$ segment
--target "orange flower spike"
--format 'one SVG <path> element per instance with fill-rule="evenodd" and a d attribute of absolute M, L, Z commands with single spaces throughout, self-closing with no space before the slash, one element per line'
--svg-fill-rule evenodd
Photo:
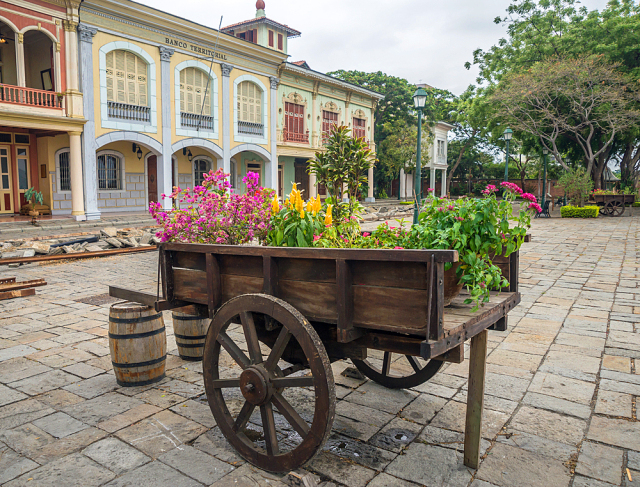
<path fill-rule="evenodd" d="M 279 211 L 280 210 L 277 196 L 275 196 L 272 202 L 272 208 L 271 206 L 272 215 L 276 215 Z"/>
<path fill-rule="evenodd" d="M 315 207 L 314 201 L 315 200 L 311 199 L 307 202 L 306 207 L 306 211 L 309 212 L 313 212 Z"/>
<path fill-rule="evenodd" d="M 332 206 L 334 205 L 328 205 L 327 208 L 325 218 L 325 225 L 329 226 L 332 225 Z"/>

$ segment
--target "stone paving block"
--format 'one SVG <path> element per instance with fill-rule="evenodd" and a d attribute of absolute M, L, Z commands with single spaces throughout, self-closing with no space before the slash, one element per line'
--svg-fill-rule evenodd
<path fill-rule="evenodd" d="M 138 399 L 161 408 L 168 408 L 184 401 L 184 397 L 179 395 L 159 390 L 159 389 L 151 388 L 153 389 L 146 390 L 134 396 Z"/>
<path fill-rule="evenodd" d="M 0 407 L 23 400 L 28 398 L 29 396 L 23 393 L 6 386 L 0 384 Z"/>
<path fill-rule="evenodd" d="M 601 377 L 607 379 L 614 380 L 612 381 L 626 382 L 631 384 L 640 385 L 640 377 L 634 374 L 608 370 L 601 370 Z"/>
<path fill-rule="evenodd" d="M 542 359 L 542 356 L 504 350 L 496 349 L 488 356 L 487 361 L 489 363 L 511 367 L 515 367 L 526 370 L 535 371 L 538 367 Z"/>
<path fill-rule="evenodd" d="M 169 380 L 165 382 L 164 381 L 157 386 L 160 390 L 188 398 L 194 398 L 202 395 L 205 391 L 203 385 L 193 384 L 179 380 Z"/>
<path fill-rule="evenodd" d="M 27 458 L 18 454 L 4 445 L 0 444 L 0 485 L 5 485 L 5 483 L 29 471 L 39 467 L 38 464 Z"/>
<path fill-rule="evenodd" d="M 237 467 L 243 464 L 244 460 L 237 453 L 224 437 L 217 426 L 216 427 L 199 436 L 193 443 L 194 447 L 211 455 L 225 462 Z"/>
<path fill-rule="evenodd" d="M 106 433 L 93 427 L 89 427 L 71 435 L 61 438 L 49 443 L 37 450 L 37 454 L 31 458 L 39 464 L 44 464 L 58 459 L 78 451 L 87 446 L 105 437 Z"/>
<path fill-rule="evenodd" d="M 429 381 L 412 388 L 412 390 L 420 393 L 424 393 L 449 399 L 453 397 L 457 392 L 459 388 L 453 388 L 449 387 Z"/>
<path fill-rule="evenodd" d="M 602 361 L 602 367 L 606 369 L 618 371 L 618 372 L 629 373 L 631 372 L 631 362 L 630 358 L 626 357 L 621 357 L 608 355 L 604 355 Z"/>
<path fill-rule="evenodd" d="M 33 486 L 44 487 L 87 487 L 98 486 L 112 479 L 116 475 L 84 456 L 79 454 L 73 454 L 33 470 L 6 484 L 6 487 L 29 487 Z"/>
<path fill-rule="evenodd" d="M 601 389 L 599 390 L 595 409 L 595 413 L 613 416 L 627 417 L 632 418 L 632 395 L 613 392 Z"/>
<path fill-rule="evenodd" d="M 484 399 L 484 406 L 486 409 L 505 413 L 512 414 L 518 406 L 518 402 L 513 401 L 506 399 L 485 394 Z M 457 402 L 467 403 L 467 390 L 462 390 L 452 399 Z"/>
<path fill-rule="evenodd" d="M 63 389 L 85 398 L 86 399 L 91 399 L 106 393 L 113 391 L 119 387 L 113 373 L 103 374 L 72 384 L 63 388 Z"/>
<path fill-rule="evenodd" d="M 466 418 L 466 404 L 453 401 L 450 401 L 435 417 L 429 425 L 433 426 L 463 432 Z M 499 412 L 486 409 L 483 413 L 482 437 L 492 439 L 502 428 L 508 419 L 509 415 Z"/>
<path fill-rule="evenodd" d="M 582 445 L 576 469 L 576 473 L 610 483 L 616 485 L 620 485 L 623 462 L 623 452 L 617 449 L 585 441 Z"/>
<path fill-rule="evenodd" d="M 550 351 L 547 355 L 539 370 L 543 372 L 547 372 L 567 377 L 589 381 L 595 381 L 595 377 L 600 369 L 600 359 L 596 357 L 589 357 L 579 354 L 557 351 Z"/>
<path fill-rule="evenodd" d="M 634 470 L 640 470 L 640 453 L 632 451 L 630 451 L 626 454 L 628 455 L 627 467 Z"/>
<path fill-rule="evenodd" d="M 417 397 L 408 405 L 404 407 L 400 414 L 401 417 L 423 425 L 431 421 L 438 411 L 440 411 L 448 401 L 443 398 L 427 394 L 422 394 Z"/>
<path fill-rule="evenodd" d="M 37 396 L 38 400 L 51 407 L 57 409 L 61 409 L 68 406 L 79 403 L 84 401 L 86 399 L 61 389 L 56 389 Z"/>
<path fill-rule="evenodd" d="M 630 470 L 628 474 L 626 472 L 623 476 L 623 486 L 626 487 L 640 487 L 640 471 L 632 470 Z M 629 476 L 628 475 L 631 475 L 631 480 L 629 480 Z"/>
<path fill-rule="evenodd" d="M 610 419 L 597 416 L 593 416 L 590 425 L 587 438 L 610 445 L 640 451 L 640 422 L 631 422 L 619 419 Z"/>
<path fill-rule="evenodd" d="M 19 357 L 7 360 L 3 362 L 0 362 L 0 382 L 7 384 L 49 371 L 50 368 L 32 360 L 22 357 Z"/>
<path fill-rule="evenodd" d="M 101 465 L 117 474 L 121 474 L 130 470 L 134 469 L 151 461 L 151 459 L 134 448 L 116 438 L 108 437 L 95 443 L 84 449 L 82 453 Z"/>
<path fill-rule="evenodd" d="M 391 414 L 396 414 L 416 397 L 417 393 L 401 389 L 388 389 L 373 382 L 369 381 L 347 396 L 345 400 L 349 402 L 366 406 L 375 409 L 381 410 Z"/>
<path fill-rule="evenodd" d="M 506 376 L 488 372 L 485 379 L 485 394 L 502 398 L 514 401 L 520 401 L 529 387 L 529 380 L 517 378 L 510 376 Z M 463 389 L 466 390 L 468 386 L 466 384 Z"/>
<path fill-rule="evenodd" d="M 522 402 L 531 406 L 573 416 L 584 419 L 588 419 L 591 414 L 591 408 L 586 405 L 561 399 L 543 394 L 539 394 L 534 392 L 528 392 Z"/>
<path fill-rule="evenodd" d="M 27 423 L 12 429 L 0 431 L 0 441 L 4 442 L 10 448 L 19 453 L 32 459 L 36 457 L 40 451 L 48 444 L 54 442 L 55 438 L 30 423 Z"/>
<path fill-rule="evenodd" d="M 398 453 L 405 447 L 414 440 L 414 438 L 422 431 L 422 425 L 418 424 L 398 418 L 394 418 L 391 422 L 370 439 L 368 442 L 375 446 Z"/>
<path fill-rule="evenodd" d="M 234 470 L 234 467 L 188 445 L 182 445 L 162 455 L 157 459 L 162 462 L 206 485 L 210 485 Z"/>
<path fill-rule="evenodd" d="M 346 436 L 362 441 L 367 441 L 383 427 L 366 422 L 366 420 L 360 421 L 347 417 L 336 414 L 332 430 L 340 433 Z"/>
<path fill-rule="evenodd" d="M 605 390 L 622 393 L 630 394 L 640 396 L 640 384 L 635 384 L 627 382 L 616 380 L 606 379 L 604 378 L 600 380 L 600 389 Z"/>
<path fill-rule="evenodd" d="M 576 475 L 574 480 L 573 487 L 611 487 L 612 484 L 604 482 L 591 478 L 585 477 L 578 475 Z"/>
<path fill-rule="evenodd" d="M 463 452 L 464 448 L 464 433 L 445 429 L 427 425 L 420 434 L 418 439 L 423 442 L 445 448 L 453 449 L 458 451 Z M 482 456 L 491 444 L 491 443 L 485 439 L 481 439 L 481 443 L 480 450 Z"/>
<path fill-rule="evenodd" d="M 2 362 L 13 358 L 26 356 L 32 354 L 38 350 L 28 345 L 17 345 L 12 347 L 0 349 L 0 362 Z"/>
<path fill-rule="evenodd" d="M 208 429 L 199 424 L 178 415 L 170 411 L 166 410 L 117 432 L 116 436 L 155 459 L 164 453 L 196 438 Z"/>
<path fill-rule="evenodd" d="M 96 426 L 101 429 L 110 433 L 111 433 L 124 428 L 145 418 L 161 411 L 161 409 L 155 406 L 147 404 L 139 404 L 124 412 L 99 423 Z"/>
<path fill-rule="evenodd" d="M 71 373 L 85 379 L 87 379 L 103 373 L 104 373 L 104 370 L 84 363 L 79 363 L 63 368 L 64 371 Z"/>
<path fill-rule="evenodd" d="M 569 445 L 576 445 L 583 438 L 583 434 L 586 427 L 586 421 L 576 418 L 566 416 L 556 413 L 523 405 L 512 419 L 509 425 L 509 431 L 512 429 L 528 433 Z"/>
<path fill-rule="evenodd" d="M 559 460 L 503 444 L 496 443 L 478 469 L 477 478 L 491 483 L 501 487 L 534 487 L 545 486 L 564 487 L 568 486 L 571 478 L 569 471 Z"/>
<path fill-rule="evenodd" d="M 202 484 L 180 473 L 176 470 L 158 461 L 154 461 L 130 471 L 106 484 L 105 487 L 132 487 L 137 486 L 141 487 L 145 486 L 164 487 L 201 487 Z"/>
<path fill-rule="evenodd" d="M 213 487 L 289 487 L 280 480 L 281 476 L 269 473 L 258 469 L 246 463 L 210 486 Z"/>
<path fill-rule="evenodd" d="M 374 470 L 381 471 L 396 457 L 395 453 L 382 449 L 365 442 L 357 441 L 351 438 L 336 433 L 332 433 L 325 443 L 323 449 L 328 452 L 366 467 Z"/>
<path fill-rule="evenodd" d="M 35 395 L 50 391 L 79 381 L 79 378 L 71 374 L 69 374 L 61 370 L 54 370 L 38 375 L 34 376 L 11 383 L 11 387 L 30 395 Z"/>
<path fill-rule="evenodd" d="M 50 408 L 45 404 L 35 399 L 31 398 L 4 406 L 0 410 L 0 431 L 8 430 L 50 414 L 55 413 L 54 409 Z"/>
<path fill-rule="evenodd" d="M 326 452 L 322 452 L 315 457 L 306 467 L 310 470 L 314 471 L 344 485 L 351 487 L 364 487 L 376 475 L 376 471 L 352 463 Z"/>
<path fill-rule="evenodd" d="M 171 407 L 170 410 L 180 415 L 192 420 L 209 428 L 213 428 L 216 424 L 215 419 L 208 404 L 199 402 L 193 400 L 189 400 Z"/>
<path fill-rule="evenodd" d="M 56 438 L 63 438 L 89 427 L 89 426 L 81 422 L 62 412 L 58 412 L 48 416 L 46 416 L 34 421 L 33 424 Z"/>
<path fill-rule="evenodd" d="M 595 384 L 593 383 L 542 372 L 538 372 L 534 377 L 529 387 L 529 391 L 547 395 L 586 405 L 590 405 L 595 389 Z"/>
<path fill-rule="evenodd" d="M 386 469 L 386 473 L 407 480 L 430 487 L 456 487 L 468 484 L 471 479 L 471 471 L 463 465 L 463 455 L 455 450 L 417 443 L 412 443 L 403 455 L 399 455 Z"/>
<path fill-rule="evenodd" d="M 400 479 L 392 476 L 385 473 L 381 473 L 374 478 L 366 487 L 417 487 L 419 484 Z"/>
<path fill-rule="evenodd" d="M 519 431 L 515 431 L 510 429 L 509 433 L 499 435 L 497 441 L 514 447 L 521 448 L 528 451 L 560 460 L 563 462 L 569 461 L 572 455 L 576 454 L 576 447 L 554 441 L 538 436 Z"/>
<path fill-rule="evenodd" d="M 350 418 L 358 421 L 365 422 L 372 425 L 382 427 L 391 421 L 394 417 L 394 415 L 384 411 L 346 401 L 341 401 L 336 406 L 336 414 Z"/>
<path fill-rule="evenodd" d="M 136 406 L 142 404 L 142 401 L 112 392 L 86 401 L 65 407 L 63 411 L 75 418 L 90 425 L 96 425 L 112 417 L 122 413 Z"/>

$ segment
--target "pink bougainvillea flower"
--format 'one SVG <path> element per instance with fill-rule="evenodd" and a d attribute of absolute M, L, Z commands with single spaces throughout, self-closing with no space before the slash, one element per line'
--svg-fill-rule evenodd
<path fill-rule="evenodd" d="M 365 237 L 369 237 L 371 234 L 368 232 L 363 232 L 362 236 Z"/>
<path fill-rule="evenodd" d="M 455 220 L 460 221 L 464 221 L 464 218 L 462 217 L 455 217 Z"/>
<path fill-rule="evenodd" d="M 537 203 L 537 199 L 533 194 L 527 193 L 522 193 L 521 195 L 523 199 L 527 200 L 534 203 Z"/>
<path fill-rule="evenodd" d="M 317 235 L 314 235 L 313 240 L 315 242 L 321 239 L 321 236 Z"/>
<path fill-rule="evenodd" d="M 399 246 L 395 246 L 394 249 L 405 249 L 403 247 Z"/>
<path fill-rule="evenodd" d="M 513 191 L 519 194 L 523 194 L 523 191 L 517 184 L 505 181 L 505 182 L 500 183 L 501 186 L 508 189 Z"/>
<path fill-rule="evenodd" d="M 542 209 L 540 205 L 536 203 L 532 202 L 531 204 L 530 202 L 528 209 L 532 209 L 536 211 L 538 213 L 542 212 Z"/>

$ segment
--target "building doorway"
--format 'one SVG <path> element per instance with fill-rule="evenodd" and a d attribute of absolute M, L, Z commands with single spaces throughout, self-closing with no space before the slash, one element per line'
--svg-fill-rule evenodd
<path fill-rule="evenodd" d="M 157 155 L 150 155 L 147 160 L 147 177 L 148 199 L 149 203 L 158 201 L 158 195 L 157 172 Z"/>
<path fill-rule="evenodd" d="M 6 146 L 0 146 L 0 213 L 13 213 L 12 204 L 12 191 L 11 162 L 11 156 L 10 147 Z"/>
<path fill-rule="evenodd" d="M 297 183 L 297 187 L 302 193 L 303 199 L 309 199 L 309 176 L 307 172 L 307 159 L 296 158 L 294 163 L 295 171 L 295 182 Z"/>
<path fill-rule="evenodd" d="M 284 166 L 283 164 L 279 164 L 278 169 L 278 192 L 277 196 L 283 198 L 284 192 Z"/>

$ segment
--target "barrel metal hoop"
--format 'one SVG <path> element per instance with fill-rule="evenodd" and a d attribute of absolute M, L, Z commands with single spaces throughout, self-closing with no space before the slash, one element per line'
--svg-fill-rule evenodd
<path fill-rule="evenodd" d="M 115 323 L 139 323 L 151 321 L 162 317 L 162 313 L 158 313 L 150 316 L 135 318 L 120 318 L 110 317 L 108 321 Z"/>
<path fill-rule="evenodd" d="M 164 326 L 158 329 L 147 332 L 128 334 L 116 334 L 108 333 L 108 337 L 114 339 L 124 339 L 143 338 L 153 336 L 165 332 L 165 328 Z"/>
<path fill-rule="evenodd" d="M 179 343 L 177 344 L 179 348 L 200 348 L 204 347 L 205 344 L 204 343 L 196 344 L 185 344 Z"/>
<path fill-rule="evenodd" d="M 166 377 L 165 372 L 163 374 L 153 379 L 142 381 L 130 382 L 126 382 L 115 379 L 119 386 L 126 387 L 139 387 L 149 385 L 160 381 Z"/>
<path fill-rule="evenodd" d="M 197 315 L 198 316 L 191 315 L 181 316 L 173 314 L 172 313 L 173 320 L 185 321 L 200 320 L 207 320 L 208 318 L 209 317 L 205 317 Z"/>
<path fill-rule="evenodd" d="M 174 331 L 174 335 L 176 338 L 190 340 L 202 339 L 206 339 L 206 335 L 201 335 L 193 336 L 177 334 Z"/>
<path fill-rule="evenodd" d="M 160 358 L 148 361 L 126 364 L 120 364 L 112 361 L 113 366 L 119 368 L 132 368 L 153 365 L 160 363 L 166 360 L 166 354 Z"/>

